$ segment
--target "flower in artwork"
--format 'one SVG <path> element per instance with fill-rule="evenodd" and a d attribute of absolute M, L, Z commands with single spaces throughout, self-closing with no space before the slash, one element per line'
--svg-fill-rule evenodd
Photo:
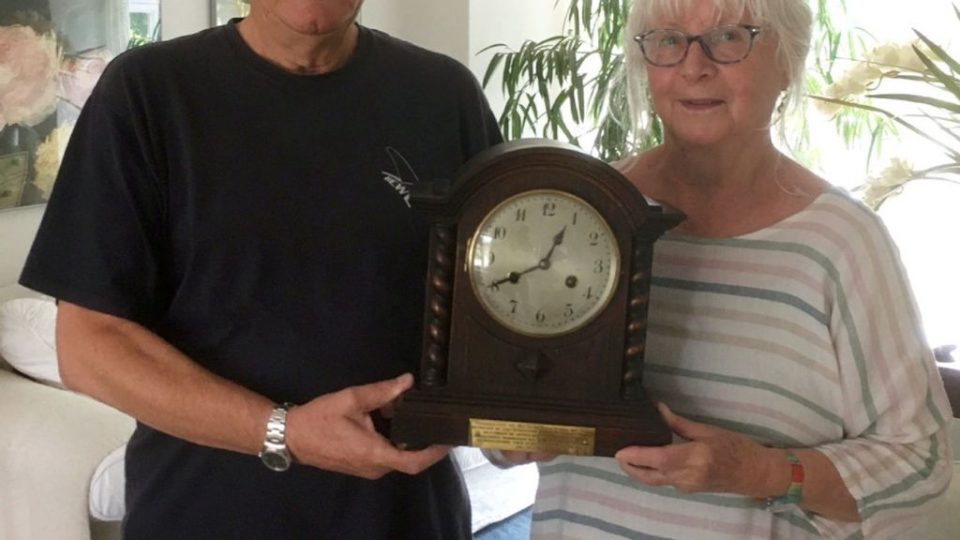
<path fill-rule="evenodd" d="M 57 91 L 58 52 L 56 39 L 53 34 L 40 34 L 28 26 L 15 25 L 11 26 L 0 26 L 0 128 L 8 124 L 35 125 L 42 121 L 54 111 L 58 97 Z"/>
<path fill-rule="evenodd" d="M 106 47 L 86 52 L 81 56 L 67 56 L 63 59 L 60 69 L 60 94 L 62 99 L 78 108 L 82 108 L 98 80 L 113 56 Z"/>
<path fill-rule="evenodd" d="M 36 176 L 34 180 L 35 186 L 42 191 L 44 198 L 48 198 L 54 183 L 68 142 L 74 127 L 74 123 L 66 123 L 55 128 L 45 140 L 38 146 L 36 158 Z"/>

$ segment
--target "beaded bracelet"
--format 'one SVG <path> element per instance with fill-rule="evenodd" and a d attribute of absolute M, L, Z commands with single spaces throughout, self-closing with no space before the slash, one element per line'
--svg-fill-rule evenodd
<path fill-rule="evenodd" d="M 778 512 L 787 510 L 800 504 L 802 497 L 803 484 L 805 476 L 804 468 L 798 457 L 792 452 L 788 450 L 785 455 L 787 460 L 791 466 L 791 483 L 787 490 L 786 495 L 777 497 L 767 498 L 764 504 L 764 509 L 773 512 Z"/>

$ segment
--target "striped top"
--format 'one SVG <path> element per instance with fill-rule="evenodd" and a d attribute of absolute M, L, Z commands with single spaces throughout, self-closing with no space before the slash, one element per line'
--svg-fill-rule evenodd
<path fill-rule="evenodd" d="M 743 433 L 766 445 L 781 447 L 814 447 L 832 460 L 857 502 L 863 524 L 841 523 L 796 509 L 779 515 L 762 510 L 760 502 L 744 496 L 714 493 L 685 495 L 671 488 L 647 488 L 624 474 L 613 459 L 563 457 L 542 465 L 532 539 L 587 540 L 634 538 L 726 539 L 769 538 L 891 538 L 916 523 L 915 519 L 941 500 L 951 476 L 948 424 L 950 410 L 931 352 L 924 339 L 918 312 L 894 243 L 878 217 L 839 189 L 830 189 L 802 211 L 768 228 L 736 238 L 713 239 L 667 234 L 655 246 L 644 385 L 653 396 L 687 418 Z"/>

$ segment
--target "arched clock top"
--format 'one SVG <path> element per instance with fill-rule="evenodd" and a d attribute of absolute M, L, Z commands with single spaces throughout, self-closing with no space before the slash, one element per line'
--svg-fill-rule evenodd
<path fill-rule="evenodd" d="M 625 220 L 635 233 L 652 234 L 655 238 L 684 219 L 680 213 L 664 211 L 661 206 L 651 203 L 615 168 L 571 145 L 547 139 L 524 139 L 501 143 L 478 154 L 461 168 L 455 180 L 440 180 L 418 184 L 413 187 L 411 201 L 414 206 L 438 222 L 454 222 L 458 220 L 469 200 L 488 189 L 496 189 L 499 195 L 519 193 L 526 190 L 548 188 L 564 188 L 594 204 L 598 201 L 611 201 L 626 216 Z M 562 178 L 568 178 L 567 186 L 563 184 Z M 508 186 L 491 186 L 502 182 Z M 610 212 L 609 208 L 601 208 L 601 212 Z"/>

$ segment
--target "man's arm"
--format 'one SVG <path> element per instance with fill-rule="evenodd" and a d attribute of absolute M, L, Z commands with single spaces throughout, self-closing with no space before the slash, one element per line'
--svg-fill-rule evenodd
<path fill-rule="evenodd" d="M 159 337 L 136 323 L 60 301 L 57 320 L 57 344 L 61 377 L 67 387 L 89 395 L 133 416 L 141 422 L 170 435 L 199 444 L 249 454 L 258 454 L 264 439 L 266 423 L 274 404 L 267 398 L 206 370 Z M 346 389 L 319 397 L 290 411 L 287 421 L 287 445 L 296 462 L 328 470 L 369 478 L 377 478 L 394 469 L 415 475 L 447 455 L 448 447 L 433 447 L 417 452 L 401 452 L 375 431 L 369 413 L 389 404 L 412 385 L 412 376 L 405 375 L 395 379 Z"/>

